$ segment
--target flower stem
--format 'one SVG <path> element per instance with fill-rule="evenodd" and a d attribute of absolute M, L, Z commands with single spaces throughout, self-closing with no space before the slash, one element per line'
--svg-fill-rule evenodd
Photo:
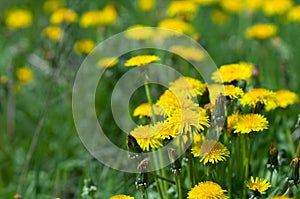
<path fill-rule="evenodd" d="M 183 197 L 181 185 L 180 172 L 177 172 L 175 175 L 175 180 L 178 193 L 178 199 L 183 199 Z"/>
<path fill-rule="evenodd" d="M 248 176 L 248 168 L 249 162 L 247 150 L 246 140 L 246 136 L 241 136 L 242 153 L 243 161 L 243 169 L 244 175 L 243 182 L 245 182 L 247 180 Z M 246 199 L 247 197 L 247 190 L 244 184 L 243 189 L 243 197 L 241 198 Z"/>

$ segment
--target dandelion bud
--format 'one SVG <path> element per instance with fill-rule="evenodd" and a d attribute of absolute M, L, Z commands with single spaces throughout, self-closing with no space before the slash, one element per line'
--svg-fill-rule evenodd
<path fill-rule="evenodd" d="M 169 157 L 172 163 L 171 166 L 171 171 L 175 174 L 180 172 L 181 170 L 181 166 L 179 158 L 178 160 L 178 155 L 176 154 L 175 149 L 171 148 L 167 151 L 169 152 Z"/>
<path fill-rule="evenodd" d="M 290 178 L 288 179 L 291 180 L 295 183 L 293 184 L 298 184 L 299 182 L 299 164 L 300 158 L 296 157 L 291 161 L 290 166 L 292 170 L 292 173 Z"/>
<path fill-rule="evenodd" d="M 268 161 L 267 165 L 268 169 L 274 170 L 275 169 L 278 167 L 278 152 L 277 145 L 275 143 L 271 143 L 271 145 L 268 152 Z"/>

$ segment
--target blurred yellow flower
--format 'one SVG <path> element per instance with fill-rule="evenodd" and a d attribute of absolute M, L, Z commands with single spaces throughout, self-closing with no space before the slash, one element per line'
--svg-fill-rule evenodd
<path fill-rule="evenodd" d="M 275 100 L 278 107 L 285 108 L 289 105 L 295 104 L 295 103 L 299 102 L 299 98 L 297 94 L 288 90 L 282 90 L 275 92 Z"/>
<path fill-rule="evenodd" d="M 201 157 L 200 162 L 204 161 L 203 162 L 205 166 L 208 163 L 214 164 L 226 160 L 226 158 L 230 156 L 230 153 L 226 146 L 225 146 L 221 143 L 214 140 L 205 140 L 201 143 L 202 142 L 199 142 L 192 147 L 191 152 L 192 153 L 194 157 Z"/>
<path fill-rule="evenodd" d="M 243 95 L 243 96 L 240 100 L 241 105 L 245 106 L 248 105 L 253 109 L 258 105 L 264 105 L 267 110 L 271 110 L 277 107 L 275 95 L 272 91 L 262 88 L 254 88 Z"/>
<path fill-rule="evenodd" d="M 285 196 L 275 196 L 270 199 L 293 199 L 293 198 Z"/>
<path fill-rule="evenodd" d="M 111 199 L 134 199 L 134 197 L 129 196 L 121 194 L 122 195 L 116 195 L 109 198 Z"/>
<path fill-rule="evenodd" d="M 149 64 L 160 60 L 161 59 L 157 56 L 153 55 L 139 55 L 141 56 L 136 56 L 129 59 L 125 62 L 125 66 L 127 67 L 132 66 L 141 66 Z"/>
<path fill-rule="evenodd" d="M 188 0 L 194 2 L 200 5 L 208 5 L 216 3 L 217 3 L 221 0 Z"/>
<path fill-rule="evenodd" d="M 185 59 L 189 60 L 190 61 L 199 61 L 203 60 L 206 56 L 205 52 L 203 50 L 192 47 L 187 46 L 182 46 L 176 45 L 178 46 L 172 46 L 170 49 L 171 52 L 177 54 Z"/>
<path fill-rule="evenodd" d="M 300 5 L 295 7 L 294 7 L 288 11 L 287 17 L 289 21 L 296 22 L 300 23 Z"/>
<path fill-rule="evenodd" d="M 264 1 L 264 4 L 262 8 L 263 12 L 268 16 L 276 15 L 280 15 L 284 14 L 293 6 L 293 2 L 290 0 L 268 0 Z"/>
<path fill-rule="evenodd" d="M 254 191 L 258 191 L 259 193 L 263 193 L 265 191 L 270 187 L 271 187 L 271 184 L 266 180 L 265 179 L 256 177 L 255 180 L 252 175 L 250 179 L 247 183 L 246 181 L 246 185 L 250 190 Z"/>
<path fill-rule="evenodd" d="M 221 3 L 222 8 L 226 11 L 230 13 L 236 13 L 240 12 L 243 8 L 243 0 L 221 0 L 220 5 Z"/>
<path fill-rule="evenodd" d="M 101 24 L 106 25 L 110 25 L 114 23 L 115 23 L 116 20 L 118 16 L 118 14 L 114 6 L 112 5 L 107 5 L 102 11 L 101 20 Z"/>
<path fill-rule="evenodd" d="M 66 8 L 61 8 L 52 13 L 52 15 L 50 17 L 50 21 L 52 24 L 69 23 L 74 23 L 77 19 L 77 15 L 73 10 Z"/>
<path fill-rule="evenodd" d="M 221 25 L 227 22 L 228 18 L 228 14 L 227 16 L 223 11 L 215 9 L 211 12 L 211 16 L 212 20 L 215 24 L 219 24 Z"/>
<path fill-rule="evenodd" d="M 227 129 L 231 132 L 233 129 L 235 125 L 239 118 L 240 113 L 238 112 L 234 112 L 234 113 L 227 117 Z"/>
<path fill-rule="evenodd" d="M 96 10 L 92 11 L 88 11 L 83 14 L 80 19 L 80 23 L 79 23 L 81 27 L 87 28 L 88 27 L 96 27 L 100 25 L 101 23 L 102 12 L 99 10 Z"/>
<path fill-rule="evenodd" d="M 151 117 L 152 113 L 151 107 L 150 107 L 149 103 L 142 103 L 142 104 L 135 108 L 134 113 L 133 111 L 133 115 L 134 117 L 139 116 L 139 118 L 141 118 L 145 116 L 150 117 Z M 161 110 L 160 109 L 159 105 L 153 104 L 155 105 L 152 105 L 153 110 L 155 115 L 160 115 Z"/>
<path fill-rule="evenodd" d="M 137 142 L 143 151 L 149 151 L 151 147 L 152 150 L 153 149 L 161 147 L 162 145 L 160 138 L 160 133 L 159 133 L 163 128 L 164 124 L 161 122 L 159 122 L 154 125 L 151 125 L 139 126 L 129 133 L 137 140 Z"/>
<path fill-rule="evenodd" d="M 46 0 L 43 5 L 43 8 L 44 12 L 49 13 L 51 13 L 57 10 L 63 6 L 63 2 L 60 0 Z"/>
<path fill-rule="evenodd" d="M 180 19 L 176 18 L 173 18 L 169 19 L 165 19 L 160 22 L 159 21 L 158 27 L 168 29 L 175 31 L 173 35 L 173 32 L 172 35 L 165 35 L 168 36 L 174 36 L 179 33 L 175 33 L 178 32 L 183 34 L 187 34 L 189 35 L 193 33 L 194 29 L 192 25 Z M 170 33 L 162 32 L 162 34 L 168 34 Z"/>
<path fill-rule="evenodd" d="M 253 10 L 257 10 L 261 8 L 264 2 L 264 0 L 245 0 L 244 3 L 244 8 L 246 9 Z"/>
<path fill-rule="evenodd" d="M 13 9 L 6 11 L 4 16 L 6 17 L 4 18 L 6 26 L 12 29 L 24 28 L 29 26 L 32 24 L 32 20 L 33 20 L 32 14 L 29 10 L 25 9 Z"/>
<path fill-rule="evenodd" d="M 138 4 L 139 8 L 143 11 L 147 11 L 152 10 L 155 6 L 155 2 L 157 1 L 153 0 L 138 0 Z"/>
<path fill-rule="evenodd" d="M 219 83 L 227 82 L 229 83 L 236 80 L 238 81 L 239 80 L 249 81 L 249 78 L 250 80 L 252 74 L 252 70 L 254 66 L 252 63 L 241 62 L 238 64 L 232 64 L 222 65 L 217 71 L 212 74 L 212 80 Z"/>
<path fill-rule="evenodd" d="M 85 40 L 76 41 L 74 45 L 74 51 L 77 53 L 83 53 L 87 54 L 91 52 L 95 47 L 95 45 L 94 41 L 93 41 L 89 39 L 83 39 Z"/>
<path fill-rule="evenodd" d="M 204 181 L 206 182 L 201 182 L 190 190 L 188 193 L 188 195 L 187 199 L 229 199 L 227 198 L 229 197 L 224 194 L 228 191 L 222 189 L 221 186 L 216 183 L 209 181 Z"/>
<path fill-rule="evenodd" d="M 170 85 L 169 89 L 177 95 L 183 98 L 191 98 L 203 95 L 206 89 L 206 84 L 204 84 L 199 80 L 195 79 L 191 77 L 180 77 L 180 78 L 170 83 Z"/>
<path fill-rule="evenodd" d="M 61 39 L 63 35 L 63 31 L 60 27 L 55 25 L 52 25 L 47 27 L 43 30 L 43 34 L 44 34 L 50 39 L 54 41 L 59 41 L 60 39 L 60 37 Z"/>
<path fill-rule="evenodd" d="M 17 68 L 16 71 L 16 76 L 19 81 L 23 83 L 27 83 L 32 80 L 33 76 L 32 71 L 27 67 L 20 67 L 22 68 Z"/>
<path fill-rule="evenodd" d="M 138 25 L 134 25 L 126 29 L 128 30 L 125 33 L 126 37 L 131 39 L 138 40 L 145 40 L 149 39 L 153 37 L 155 33 L 153 29 L 149 27 L 147 27 L 143 25 L 137 24 Z"/>
<path fill-rule="evenodd" d="M 252 38 L 261 40 L 274 36 L 277 32 L 277 27 L 275 25 L 271 24 L 257 24 L 253 26 L 248 28 L 245 33 L 248 38 Z"/>
<path fill-rule="evenodd" d="M 252 132 L 256 132 L 268 129 L 268 123 L 267 119 L 263 116 L 259 114 L 254 114 L 250 113 L 252 114 L 247 114 L 239 115 L 237 119 L 234 123 L 233 127 L 234 131 L 234 133 L 247 134 Z"/>
<path fill-rule="evenodd" d="M 116 57 L 107 57 L 105 58 L 104 58 L 98 61 L 97 63 L 97 67 L 102 68 L 110 68 L 114 66 L 118 63 L 118 58 Z"/>
<path fill-rule="evenodd" d="M 186 17 L 186 19 L 192 19 L 195 14 L 196 14 L 198 10 L 198 6 L 194 3 L 190 1 L 182 1 L 178 0 L 176 1 L 172 1 L 169 5 L 167 10 L 167 14 L 172 17 L 178 15 Z"/>
<path fill-rule="evenodd" d="M 220 91 L 223 95 L 228 97 L 232 99 L 233 98 L 240 98 L 244 93 L 242 89 L 238 87 L 232 85 L 214 84 L 210 84 L 212 85 L 207 85 L 207 86 L 209 90 L 210 98 L 213 99 L 217 99 L 217 97 L 220 93 Z M 222 92 L 223 91 L 225 92 Z"/>

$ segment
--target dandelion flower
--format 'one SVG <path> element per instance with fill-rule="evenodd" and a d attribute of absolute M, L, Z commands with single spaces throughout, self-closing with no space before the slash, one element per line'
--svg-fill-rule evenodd
<path fill-rule="evenodd" d="M 73 23 L 75 22 L 77 18 L 77 14 L 72 10 L 67 8 L 61 8 L 52 13 L 50 20 L 52 24 L 69 23 Z"/>
<path fill-rule="evenodd" d="M 296 22 L 300 23 L 300 5 L 296 6 L 292 8 L 289 10 L 287 15 L 289 16 L 287 17 L 289 21 Z"/>
<path fill-rule="evenodd" d="M 170 85 L 169 89 L 173 92 L 179 95 L 187 98 L 191 98 L 195 97 L 199 95 L 200 97 L 204 93 L 206 89 L 206 85 L 204 84 L 200 81 L 191 77 L 180 77 L 180 78 L 170 83 Z"/>
<path fill-rule="evenodd" d="M 101 13 L 101 16 L 100 20 L 101 18 L 100 24 L 105 25 L 110 25 L 114 24 L 117 19 L 118 15 L 118 14 L 114 6 L 112 5 L 108 5 L 106 6 L 105 6 Z"/>
<path fill-rule="evenodd" d="M 238 121 L 240 113 L 238 112 L 234 112 L 233 114 L 227 117 L 227 129 L 230 131 L 232 131 L 236 122 Z"/>
<path fill-rule="evenodd" d="M 213 84 L 207 86 L 210 93 L 210 98 L 213 99 L 217 99 L 217 96 L 221 93 L 225 96 L 226 96 L 232 99 L 233 98 L 240 98 L 244 93 L 242 89 L 238 87 L 231 85 Z"/>
<path fill-rule="evenodd" d="M 221 0 L 189 0 L 196 3 L 200 5 L 208 5 L 216 3 L 217 3 Z"/>
<path fill-rule="evenodd" d="M 25 67 L 21 67 L 21 68 L 16 69 L 16 76 L 19 81 L 23 83 L 27 83 L 32 80 L 33 76 L 32 72 L 29 68 Z"/>
<path fill-rule="evenodd" d="M 256 107 L 257 104 L 265 105 L 266 109 L 267 110 L 271 110 L 277 107 L 275 99 L 276 101 L 275 95 L 272 91 L 262 88 L 254 88 L 243 95 L 243 96 L 240 100 L 241 105 L 245 106 L 248 105 L 252 108 L 252 109 Z"/>
<path fill-rule="evenodd" d="M 259 192 L 260 194 L 267 190 L 267 189 L 272 186 L 271 185 L 267 180 L 260 178 L 256 177 L 255 180 L 252 175 L 250 179 L 247 183 L 246 181 L 246 186 L 251 190 L 255 192 Z"/>
<path fill-rule="evenodd" d="M 262 8 L 263 12 L 268 16 L 276 15 L 280 15 L 284 14 L 292 7 L 293 3 L 291 0 L 268 0 L 264 1 L 264 4 Z"/>
<path fill-rule="evenodd" d="M 153 37 L 155 33 L 153 29 L 142 25 L 136 24 L 138 25 L 136 25 L 129 27 L 125 33 L 126 37 L 131 39 L 138 40 L 145 40 L 149 39 Z"/>
<path fill-rule="evenodd" d="M 285 196 L 275 196 L 270 199 L 294 199 L 286 196 Z"/>
<path fill-rule="evenodd" d="M 74 47 L 74 51 L 77 53 L 83 53 L 87 54 L 91 52 L 95 47 L 95 42 L 89 39 L 83 39 L 85 40 L 80 40 L 75 42 Z"/>
<path fill-rule="evenodd" d="M 246 35 L 246 37 L 250 38 L 257 39 L 261 40 L 269 38 L 273 36 L 277 33 L 277 27 L 275 25 L 271 24 L 257 24 L 253 26 L 252 26 L 247 29 L 245 33 Z"/>
<path fill-rule="evenodd" d="M 239 13 L 243 8 L 243 0 L 221 0 L 220 2 L 223 9 L 230 13 Z"/>
<path fill-rule="evenodd" d="M 47 27 L 43 30 L 43 34 L 44 34 L 50 39 L 54 41 L 59 41 L 60 39 L 60 37 L 61 39 L 63 35 L 63 31 L 60 27 L 55 25 L 52 25 Z"/>
<path fill-rule="evenodd" d="M 259 114 L 247 114 L 243 115 L 239 115 L 237 121 L 233 124 L 234 133 L 248 134 L 248 133 L 261 131 L 267 129 L 268 129 L 268 123 L 267 119 L 263 116 Z"/>
<path fill-rule="evenodd" d="M 206 56 L 203 50 L 192 47 L 180 46 L 172 46 L 170 49 L 171 52 L 179 55 L 185 59 L 189 60 L 190 61 L 199 61 L 203 60 Z"/>
<path fill-rule="evenodd" d="M 104 58 L 98 61 L 97 63 L 97 67 L 100 68 L 110 68 L 114 66 L 118 63 L 118 58 L 116 57 L 107 57 L 105 58 Z"/>
<path fill-rule="evenodd" d="M 264 1 L 260 0 L 245 0 L 244 3 L 244 8 L 247 9 L 254 11 L 260 9 L 261 9 L 261 8 L 263 5 Z"/>
<path fill-rule="evenodd" d="M 141 56 L 136 56 L 129 59 L 125 62 L 125 66 L 141 66 L 149 64 L 160 60 L 161 59 L 157 56 L 153 55 L 139 55 Z"/>
<path fill-rule="evenodd" d="M 276 103 L 278 107 L 285 108 L 289 105 L 295 104 L 295 103 L 299 102 L 299 98 L 297 94 L 288 90 L 281 90 L 276 92 L 275 93 L 275 97 Z"/>
<path fill-rule="evenodd" d="M 134 199 L 134 197 L 129 196 L 125 195 L 121 194 L 123 195 L 116 195 L 109 198 L 111 199 Z"/>
<path fill-rule="evenodd" d="M 150 107 L 149 103 L 144 103 L 135 108 L 134 113 L 133 111 L 133 115 L 134 117 L 139 116 L 139 118 L 141 118 L 145 116 L 150 117 L 151 117 L 152 113 L 151 107 Z M 155 105 L 152 105 L 153 110 L 155 115 L 159 115 L 160 111 L 161 113 L 159 105 L 153 104 Z"/>
<path fill-rule="evenodd" d="M 176 18 L 172 18 L 170 19 L 165 19 L 161 21 L 158 25 L 158 27 L 172 30 L 176 32 L 172 33 L 172 35 L 162 35 L 165 36 L 176 36 L 176 34 L 181 33 L 181 34 L 185 34 L 189 35 L 193 33 L 194 31 L 194 29 L 192 25 L 180 19 Z M 169 32 L 162 31 L 161 34 L 169 34 Z"/>
<path fill-rule="evenodd" d="M 155 5 L 155 0 L 138 0 L 138 4 L 139 8 L 143 11 L 148 11 L 153 9 Z"/>
<path fill-rule="evenodd" d="M 254 64 L 242 62 L 238 64 L 233 64 L 223 65 L 215 72 L 212 75 L 212 80 L 219 83 L 227 82 L 229 83 L 236 80 L 242 80 L 249 81 L 250 77 L 251 79 L 252 71 Z"/>
<path fill-rule="evenodd" d="M 224 194 L 228 191 L 222 189 L 221 186 L 216 183 L 209 181 L 204 181 L 206 182 L 201 182 L 190 190 L 188 193 L 188 195 L 187 199 L 229 199 L 227 198 L 229 197 Z"/>
<path fill-rule="evenodd" d="M 83 14 L 80 19 L 80 23 L 79 23 L 81 27 L 85 28 L 90 27 L 96 27 L 100 25 L 101 23 L 102 12 L 99 10 L 91 10 L 93 11 L 88 11 Z"/>
<path fill-rule="evenodd" d="M 137 140 L 137 142 L 143 151 L 149 151 L 151 147 L 153 149 L 161 147 L 162 145 L 159 132 L 163 129 L 164 124 L 161 122 L 159 122 L 154 125 L 151 125 L 139 126 L 129 133 Z"/>
<path fill-rule="evenodd" d="M 230 153 L 226 146 L 225 146 L 221 143 L 214 140 L 205 140 L 202 142 L 198 142 L 192 147 L 191 152 L 192 153 L 194 157 L 201 157 L 200 162 L 204 161 L 204 165 L 208 163 L 212 163 L 213 164 L 217 163 L 221 161 L 225 161 L 227 156 L 228 158 L 230 155 Z"/>
<path fill-rule="evenodd" d="M 49 13 L 51 13 L 57 10 L 63 6 L 63 2 L 60 0 L 46 0 L 43 5 L 43 8 L 44 12 Z"/>
<path fill-rule="evenodd" d="M 196 13 L 198 9 L 197 5 L 193 2 L 189 1 L 172 1 L 169 5 L 167 11 L 168 15 L 172 17 L 174 16 L 181 15 L 187 17 L 189 19 L 191 19 L 195 13 Z"/>
<path fill-rule="evenodd" d="M 212 20 L 215 24 L 219 24 L 221 25 L 227 22 L 228 18 L 228 15 L 227 15 L 222 11 L 215 9 L 211 12 L 211 16 Z"/>
<path fill-rule="evenodd" d="M 6 26 L 10 28 L 11 29 L 15 29 L 24 28 L 29 26 L 32 24 L 32 20 L 33 20 L 32 14 L 29 10 L 25 9 L 11 9 L 5 13 L 5 19 L 4 19 Z"/>

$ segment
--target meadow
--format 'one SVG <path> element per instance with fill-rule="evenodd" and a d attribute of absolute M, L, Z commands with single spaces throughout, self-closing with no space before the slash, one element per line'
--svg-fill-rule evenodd
<path fill-rule="evenodd" d="M 129 1 L 115 0 L 90 1 L 52 0 L 33 1 L 1 0 L 0 5 L 0 157 L 0 198 L 28 199 L 60 198 L 105 199 L 160 198 L 165 199 L 182 198 L 195 199 L 247 199 L 254 198 L 279 199 L 300 198 L 299 183 L 300 147 L 300 106 L 299 102 L 300 86 L 300 37 L 300 0 L 133 0 Z"/>

